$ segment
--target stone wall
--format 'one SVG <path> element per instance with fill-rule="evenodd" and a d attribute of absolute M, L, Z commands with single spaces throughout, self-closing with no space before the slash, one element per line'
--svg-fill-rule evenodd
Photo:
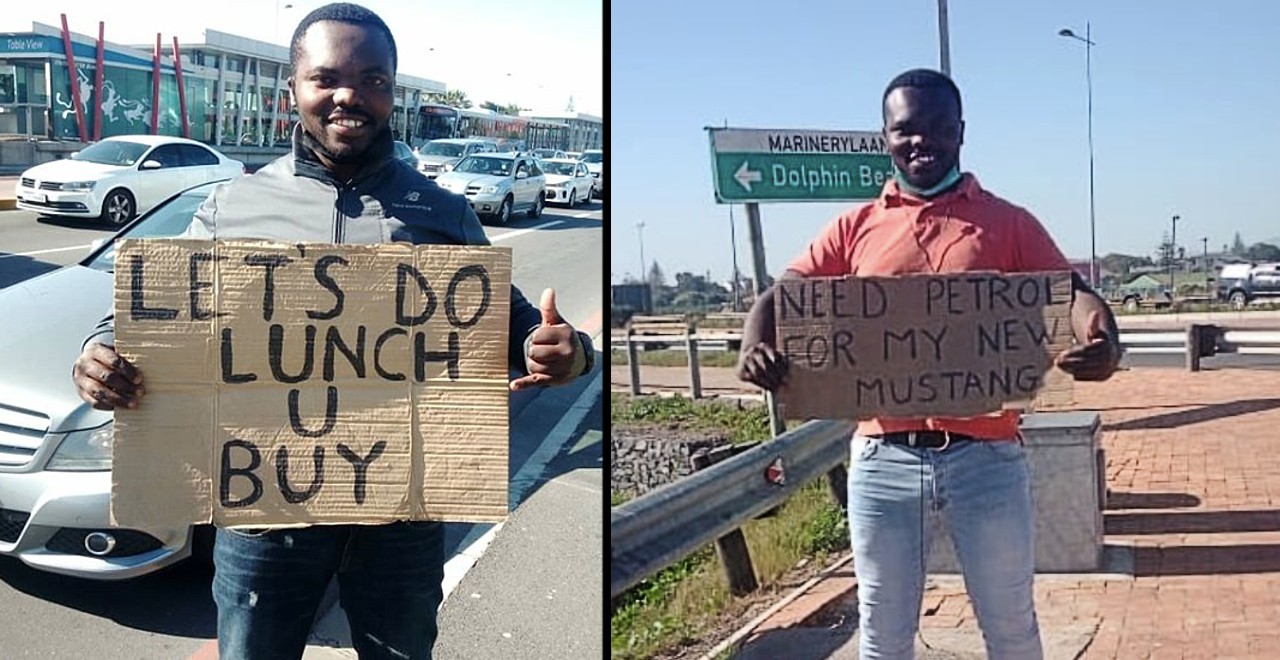
<path fill-rule="evenodd" d="M 675 432 L 657 428 L 648 430 L 634 429 L 616 429 L 611 431 L 610 470 L 611 490 L 633 498 L 691 473 L 690 456 L 700 448 L 712 448 L 729 444 L 726 436 L 713 434 L 699 435 L 685 431 Z"/>

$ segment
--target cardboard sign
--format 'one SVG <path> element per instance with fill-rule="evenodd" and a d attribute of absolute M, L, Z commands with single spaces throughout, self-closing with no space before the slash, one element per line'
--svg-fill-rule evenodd
<path fill-rule="evenodd" d="M 779 281 L 775 298 L 776 346 L 789 362 L 789 376 L 779 395 L 787 417 L 865 419 L 876 417 L 971 416 L 1011 407 L 1025 408 L 1044 389 L 1060 389 L 1065 379 L 1046 379 L 1056 355 L 1070 346 L 1072 337 L 1070 325 L 1071 281 L 1068 272 L 1020 274 L 971 272 L 882 278 L 815 278 Z"/>
<path fill-rule="evenodd" d="M 276 526 L 321 523 L 363 523 L 404 520 L 498 521 L 508 513 L 508 328 L 511 269 L 510 248 L 454 246 L 287 244 L 270 241 L 122 240 L 115 256 L 116 349 L 143 372 L 146 392 L 136 410 L 116 410 L 111 516 L 114 524 L 137 527 L 211 522 L 220 526 Z"/>

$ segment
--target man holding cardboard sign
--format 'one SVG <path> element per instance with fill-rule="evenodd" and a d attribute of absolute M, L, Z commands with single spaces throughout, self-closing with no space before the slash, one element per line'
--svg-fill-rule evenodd
<path fill-rule="evenodd" d="M 185 465 L 189 483 L 217 485 L 196 502 L 217 522 L 264 521 L 258 529 L 219 528 L 214 552 L 219 654 L 225 660 L 299 658 L 327 584 L 334 575 L 360 658 L 431 658 L 442 591 L 444 537 L 430 489 L 440 485 L 439 470 L 464 471 L 473 457 L 506 442 L 506 392 L 567 383 L 592 368 L 591 342 L 560 317 L 550 288 L 534 308 L 510 282 L 510 254 L 488 245 L 482 226 L 464 198 L 449 194 L 394 157 L 389 122 L 394 107 L 396 44 L 387 24 L 365 8 L 340 2 L 315 9 L 302 20 L 292 37 L 290 88 L 302 121 L 294 129 L 293 152 L 253 174 L 218 187 L 201 207 L 183 239 L 140 247 L 122 244 L 117 263 L 117 304 L 121 314 L 121 354 L 116 351 L 111 317 L 88 340 L 72 374 L 82 399 L 101 409 L 122 409 L 116 424 L 165 423 L 176 429 L 212 419 L 231 437 L 200 444 L 172 437 L 175 452 L 198 445 L 204 448 L 168 461 Z M 453 482 L 454 495 L 485 499 L 481 519 L 507 503 L 488 489 Z M 214 328 L 194 354 L 158 353 L 155 346 Z M 146 378 L 124 353 L 146 355 L 158 365 Z M 115 516 L 143 516 L 163 510 L 137 502 Z M 367 524 L 318 524 L 351 514 Z M 175 411 L 158 404 L 182 397 L 188 406 Z M 507 384 L 506 365 L 522 374 Z M 283 519 L 294 521 L 290 528 L 269 529 Z"/>
<path fill-rule="evenodd" d="M 1053 364 L 1078 380 L 1105 380 L 1116 370 L 1120 355 L 1115 322 L 1104 302 L 1081 280 L 1034 216 L 981 188 L 973 174 L 961 174 L 958 163 L 964 128 L 959 91 L 949 78 L 931 70 L 912 70 L 890 81 L 883 96 L 884 133 L 896 172 L 876 201 L 838 216 L 789 267 L 782 280 L 755 303 L 746 323 L 739 377 L 780 394 L 793 415 L 851 416 L 861 420 L 851 443 L 848 508 L 859 593 L 860 653 L 863 658 L 911 658 L 919 619 L 928 544 L 926 506 L 946 518 L 990 658 L 1036 659 L 1043 656 L 1033 601 L 1033 524 L 1027 466 L 1018 432 L 1019 405 L 1043 390 Z"/>

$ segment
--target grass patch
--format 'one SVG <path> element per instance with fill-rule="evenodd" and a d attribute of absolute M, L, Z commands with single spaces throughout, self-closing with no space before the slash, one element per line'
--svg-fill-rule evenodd
<path fill-rule="evenodd" d="M 631 498 L 625 493 L 615 491 L 611 491 L 611 506 L 617 506 L 624 503 Z"/>
<path fill-rule="evenodd" d="M 736 443 L 770 438 L 768 411 L 762 404 L 739 401 L 695 401 L 682 397 L 632 396 L 621 393 L 611 393 L 611 420 L 613 424 L 624 426 L 661 426 L 672 429 L 726 433 L 731 442 Z"/>
<path fill-rule="evenodd" d="M 688 365 L 688 354 L 682 350 L 662 350 L 660 351 L 641 351 L 637 353 L 639 364 L 646 366 L 679 366 L 684 367 Z M 711 367 L 721 367 L 736 368 L 739 353 L 735 351 L 700 351 L 698 355 L 698 362 L 700 366 Z M 611 349 L 611 364 L 618 365 L 626 365 L 628 360 L 626 350 Z"/>
<path fill-rule="evenodd" d="M 634 660 L 672 653 L 696 641 L 711 641 L 705 635 L 724 621 L 740 617 L 748 605 L 732 597 L 711 545 L 707 546 L 635 587 L 617 601 L 611 620 L 611 658 Z M 816 566 L 824 564 L 830 553 L 848 548 L 847 524 L 843 515 L 830 496 L 825 480 L 819 479 L 806 485 L 784 504 L 777 516 L 748 522 L 743 528 L 761 591 L 778 591 L 781 580 L 804 558 L 817 558 Z"/>

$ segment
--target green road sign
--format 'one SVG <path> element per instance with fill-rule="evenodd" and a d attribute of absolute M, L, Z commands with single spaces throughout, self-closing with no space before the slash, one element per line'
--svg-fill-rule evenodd
<path fill-rule="evenodd" d="M 878 197 L 884 184 L 892 175 L 892 165 L 881 133 L 875 132 L 712 128 L 710 132 L 713 177 L 717 202 L 724 203 L 803 201 L 842 201 L 869 200 Z"/>

